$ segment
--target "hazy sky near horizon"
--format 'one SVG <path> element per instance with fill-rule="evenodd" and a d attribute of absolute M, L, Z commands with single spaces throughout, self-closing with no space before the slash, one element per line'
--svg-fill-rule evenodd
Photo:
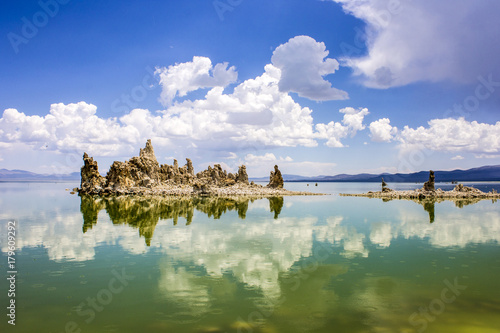
<path fill-rule="evenodd" d="M 323 0 L 219 0 L 165 1 L 26 0 L 1 2 L 0 64 L 0 168 L 26 170 L 44 173 L 63 173 L 79 171 L 84 150 L 96 159 L 102 172 L 106 172 L 112 162 L 136 156 L 147 140 L 151 138 L 159 162 L 171 164 L 174 157 L 182 165 L 186 157 L 192 158 L 196 171 L 218 162 L 231 171 L 246 163 L 250 177 L 266 176 L 276 163 L 285 174 L 316 175 L 370 172 L 406 172 L 432 169 L 440 170 L 500 164 L 500 2 L 493 0 Z"/>

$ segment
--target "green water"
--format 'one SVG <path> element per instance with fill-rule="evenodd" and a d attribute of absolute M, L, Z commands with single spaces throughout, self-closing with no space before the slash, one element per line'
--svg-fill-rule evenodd
<path fill-rule="evenodd" d="M 423 203 L 337 196 L 338 192 L 360 192 L 372 189 L 373 184 L 290 184 L 287 188 L 331 193 L 334 195 L 243 200 L 213 199 L 98 199 L 68 194 L 65 190 L 78 184 L 0 183 L 0 270 L 1 332 L 324 332 L 500 332 L 500 204 L 492 201 Z M 7 324 L 8 302 L 7 227 L 10 220 L 16 220 L 16 326 Z"/>

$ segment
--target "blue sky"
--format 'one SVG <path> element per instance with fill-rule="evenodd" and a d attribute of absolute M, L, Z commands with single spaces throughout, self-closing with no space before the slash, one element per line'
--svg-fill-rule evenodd
<path fill-rule="evenodd" d="M 494 0 L 472 1 L 390 0 L 261 1 L 255 0 L 135 1 L 45 0 L 33 1 L 1 2 L 0 64 L 0 168 L 21 169 L 45 173 L 78 172 L 84 150 L 96 158 L 103 173 L 114 160 L 124 160 L 136 155 L 147 139 L 151 137 L 159 163 L 171 164 L 174 157 L 183 165 L 185 157 L 192 157 L 196 171 L 218 162 L 231 171 L 246 163 L 250 176 L 265 176 L 277 163 L 283 173 L 309 175 L 369 172 L 406 172 L 433 169 L 439 170 L 500 164 L 500 68 L 497 63 L 500 56 L 500 3 Z"/>

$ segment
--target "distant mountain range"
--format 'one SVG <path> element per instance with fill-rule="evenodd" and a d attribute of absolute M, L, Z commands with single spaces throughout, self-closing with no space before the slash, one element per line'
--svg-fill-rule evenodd
<path fill-rule="evenodd" d="M 22 170 L 14 170 L 0 169 L 0 181 L 80 181 L 80 172 L 76 172 L 68 174 L 40 174 Z"/>
<path fill-rule="evenodd" d="M 401 173 L 392 174 L 388 173 L 376 174 L 371 174 L 365 173 L 352 175 L 346 174 L 342 174 L 331 176 L 303 177 L 303 176 L 283 174 L 284 181 L 295 182 L 380 182 L 382 177 L 387 182 L 415 182 L 422 183 L 428 180 L 429 176 L 429 171 L 421 171 L 419 172 L 405 174 Z M 435 171 L 435 182 L 470 181 L 500 181 L 500 164 L 493 166 L 486 166 L 464 170 L 442 171 Z M 268 181 L 269 177 L 251 178 L 253 181 Z"/>
<path fill-rule="evenodd" d="M 365 173 L 352 175 L 346 174 L 342 174 L 331 176 L 327 176 L 307 177 L 298 175 L 284 174 L 283 177 L 285 181 L 294 182 L 380 182 L 382 177 L 387 182 L 415 182 L 422 183 L 428 180 L 429 174 L 428 170 L 419 172 L 406 174 L 401 173 L 391 174 L 387 173 L 377 174 L 371 174 Z M 435 178 L 436 182 L 469 181 L 500 181 L 500 164 L 493 166 L 486 166 L 464 170 L 442 171 L 435 171 Z M 48 174 L 40 174 L 22 170 L 14 170 L 0 169 L 0 181 L 80 181 L 80 172 L 60 175 Z M 257 178 L 250 178 L 250 180 L 268 182 L 270 177 L 259 177 Z"/>

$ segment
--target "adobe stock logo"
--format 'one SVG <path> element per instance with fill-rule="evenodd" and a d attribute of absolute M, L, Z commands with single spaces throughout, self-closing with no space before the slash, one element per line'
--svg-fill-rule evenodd
<path fill-rule="evenodd" d="M 19 46 L 22 44 L 26 44 L 38 34 L 40 28 L 45 27 L 49 22 L 50 18 L 54 18 L 58 13 L 61 5 L 65 5 L 72 0 L 49 0 L 45 1 L 41 0 L 38 3 L 41 9 L 34 14 L 30 20 L 24 16 L 21 19 L 23 24 L 20 33 L 8 32 L 7 37 L 16 54 L 19 53 Z"/>
<path fill-rule="evenodd" d="M 214 8 L 216 12 L 219 17 L 220 21 L 224 21 L 224 13 L 228 11 L 232 12 L 233 10 L 243 2 L 243 0 L 214 0 L 213 3 Z"/>
<path fill-rule="evenodd" d="M 443 281 L 446 287 L 441 290 L 440 296 L 434 299 L 425 307 L 419 307 L 419 311 L 414 313 L 409 316 L 408 320 L 411 325 L 417 328 L 418 326 L 417 332 L 420 333 L 424 332 L 428 328 L 428 323 L 436 321 L 437 316 L 441 315 L 446 310 L 446 305 L 454 302 L 461 293 L 463 291 L 467 289 L 467 285 L 460 285 L 456 276 L 452 284 L 447 278 Z"/>
<path fill-rule="evenodd" d="M 101 289 L 96 293 L 95 297 L 87 297 L 85 301 L 80 303 L 76 308 L 76 312 L 78 316 L 86 317 L 85 321 L 86 325 L 92 323 L 96 317 L 96 312 L 99 313 L 103 311 L 107 305 L 109 305 L 113 300 L 115 296 L 123 292 L 125 288 L 129 285 L 129 281 L 135 280 L 135 276 L 127 274 L 124 267 L 120 272 L 114 269 L 110 272 L 114 275 L 109 281 L 106 288 Z M 64 333 L 80 333 L 86 329 L 74 321 L 67 321 L 64 327 Z"/>

